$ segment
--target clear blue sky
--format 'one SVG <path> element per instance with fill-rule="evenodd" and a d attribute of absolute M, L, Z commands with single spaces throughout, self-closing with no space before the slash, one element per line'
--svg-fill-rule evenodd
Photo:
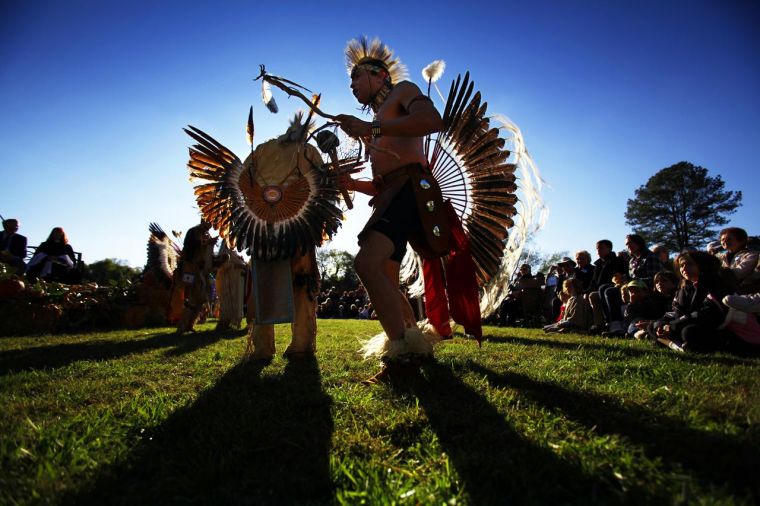
<path fill-rule="evenodd" d="M 628 230 L 623 215 L 627 198 L 656 171 L 685 159 L 722 176 L 728 189 L 744 191 L 744 204 L 730 222 L 758 235 L 758 154 L 760 132 L 760 7 L 750 1 L 678 2 L 421 2 L 309 2 L 135 2 L 73 0 L 64 2 L 5 2 L 0 9 L 0 126 L 1 214 L 21 219 L 21 230 L 33 245 L 43 241 L 53 226 L 64 226 L 74 247 L 89 263 L 107 257 L 124 259 L 134 266 L 144 265 L 148 222 L 157 221 L 166 229 L 186 229 L 199 219 L 185 165 L 190 141 L 180 128 L 191 123 L 214 136 L 243 157 L 248 151 L 244 129 L 249 105 L 254 105 L 258 143 L 282 132 L 298 103 L 277 94 L 282 113 L 273 116 L 262 108 L 257 82 L 258 64 L 323 93 L 323 108 L 329 112 L 355 113 L 357 105 L 349 91 L 343 56 L 346 41 L 360 34 L 383 37 L 409 67 L 411 78 L 421 83 L 420 69 L 436 58 L 448 61 L 444 84 L 469 69 L 493 111 L 507 115 L 522 128 L 527 144 L 549 186 L 543 194 L 551 213 L 546 227 L 535 238 L 535 246 L 546 252 L 593 248 L 597 238 L 610 238 L 619 249 Z M 332 246 L 355 252 L 355 235 L 366 216 L 366 205 L 360 202 Z"/>

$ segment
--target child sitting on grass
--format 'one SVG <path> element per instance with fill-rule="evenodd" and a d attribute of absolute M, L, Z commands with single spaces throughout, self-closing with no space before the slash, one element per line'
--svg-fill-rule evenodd
<path fill-rule="evenodd" d="M 590 320 L 589 308 L 587 307 L 580 290 L 580 284 L 576 278 L 564 280 L 561 297 L 564 302 L 564 311 L 561 320 L 556 323 L 544 326 L 543 329 L 546 332 L 585 332 L 588 328 Z"/>
<path fill-rule="evenodd" d="M 628 304 L 625 309 L 624 317 L 626 326 L 626 332 L 625 337 L 634 337 L 639 328 L 638 324 L 641 322 L 649 322 L 659 319 L 666 313 L 670 306 L 671 296 L 670 302 L 666 299 L 663 305 L 663 298 L 657 294 L 651 293 L 644 280 L 637 279 L 629 282 L 625 288 L 627 295 Z"/>
<path fill-rule="evenodd" d="M 679 281 L 678 277 L 674 272 L 667 270 L 663 270 L 656 273 L 653 279 L 654 289 L 650 295 L 653 306 L 657 309 L 652 311 L 653 316 L 649 319 L 641 319 L 633 323 L 637 329 L 632 335 L 637 339 L 643 339 L 650 338 L 656 341 L 656 337 L 652 325 L 655 321 L 661 318 L 671 309 L 673 300 L 677 291 Z"/>

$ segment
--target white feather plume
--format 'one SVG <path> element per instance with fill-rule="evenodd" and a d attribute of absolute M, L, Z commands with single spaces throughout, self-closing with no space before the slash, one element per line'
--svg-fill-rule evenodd
<path fill-rule="evenodd" d="M 262 99 L 266 107 L 273 113 L 277 113 L 279 109 L 273 97 L 270 84 L 266 80 L 262 79 Z"/>
<path fill-rule="evenodd" d="M 505 116 L 493 115 L 491 121 L 496 122 L 501 130 L 509 133 L 505 137 L 509 145 L 511 162 L 516 165 L 519 175 L 520 187 L 518 220 L 510 231 L 499 270 L 482 289 L 480 308 L 482 315 L 487 316 L 497 309 L 507 294 L 509 282 L 519 262 L 523 249 L 529 238 L 538 232 L 545 224 L 548 218 L 548 210 L 541 195 L 542 188 L 545 183 L 534 161 L 526 148 L 522 133 L 517 125 Z"/>
<path fill-rule="evenodd" d="M 434 60 L 422 70 L 422 74 L 426 82 L 430 82 L 434 83 L 439 80 L 442 76 L 444 72 L 446 65 L 445 60 Z"/>

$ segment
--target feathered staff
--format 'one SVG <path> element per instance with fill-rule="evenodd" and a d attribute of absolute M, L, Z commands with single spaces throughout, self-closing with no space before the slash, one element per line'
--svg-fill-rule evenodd
<path fill-rule="evenodd" d="M 260 75 L 253 80 L 262 80 L 262 97 L 266 106 L 275 114 L 278 109 L 271 92 L 271 84 L 282 90 L 290 96 L 295 96 L 299 98 L 307 104 L 311 111 L 327 119 L 335 120 L 335 116 L 327 114 L 321 111 L 317 105 L 296 89 L 297 87 L 310 93 L 314 93 L 305 87 L 287 79 L 267 73 L 264 65 L 260 65 Z"/>
<path fill-rule="evenodd" d="M 266 106 L 275 114 L 278 110 L 270 89 L 269 83 L 282 90 L 290 96 L 295 96 L 303 101 L 313 113 L 332 121 L 337 121 L 336 116 L 325 113 L 311 100 L 301 93 L 297 88 L 302 89 L 312 94 L 312 91 L 297 83 L 281 77 L 272 75 L 267 73 L 264 65 L 260 65 L 260 75 L 255 80 L 262 79 L 262 96 Z M 388 154 L 400 161 L 400 158 L 398 154 L 391 150 L 373 145 L 369 143 L 365 143 L 367 149 L 370 149 Z M 263 93 L 266 88 L 267 93 Z"/>

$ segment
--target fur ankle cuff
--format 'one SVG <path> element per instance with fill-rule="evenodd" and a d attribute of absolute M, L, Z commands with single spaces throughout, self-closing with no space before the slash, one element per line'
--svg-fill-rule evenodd
<path fill-rule="evenodd" d="M 403 339 L 397 340 L 389 340 L 385 333 L 381 333 L 364 342 L 360 351 L 365 359 L 378 358 L 384 362 L 400 360 L 402 361 L 410 357 L 416 357 L 423 358 L 433 356 L 433 351 L 432 344 L 428 341 L 419 328 L 413 327 L 406 329 Z"/>

